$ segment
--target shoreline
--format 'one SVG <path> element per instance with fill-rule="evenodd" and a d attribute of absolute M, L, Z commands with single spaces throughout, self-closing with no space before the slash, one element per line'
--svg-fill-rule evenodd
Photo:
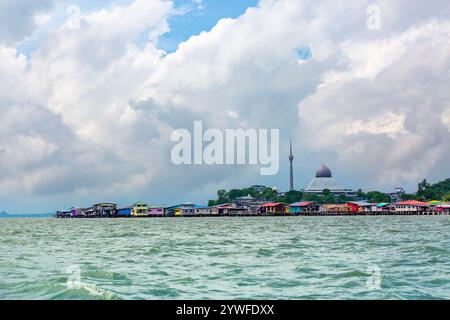
<path fill-rule="evenodd" d="M 382 213 L 376 214 L 372 213 L 368 214 L 345 214 L 337 213 L 339 214 L 328 213 L 306 214 L 299 215 L 291 214 L 279 214 L 257 215 L 253 214 L 243 215 L 190 215 L 168 216 L 170 215 L 162 216 L 125 216 L 103 217 L 49 217 L 55 219 L 68 219 L 72 220 L 85 219 L 144 219 L 169 218 L 202 218 L 206 217 L 215 218 L 240 217 L 253 217 L 257 218 L 270 217 L 351 217 L 353 216 L 358 217 L 381 216 L 449 216 L 449 213 L 435 213 L 432 212 L 428 213 L 413 213 L 409 214 L 387 213 Z"/>

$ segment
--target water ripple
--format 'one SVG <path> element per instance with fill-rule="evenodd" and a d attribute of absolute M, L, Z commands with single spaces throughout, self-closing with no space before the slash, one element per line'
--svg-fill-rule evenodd
<path fill-rule="evenodd" d="M 153 219 L 75 220 L 40 219 L 0 219 L 0 299 L 270 299 L 450 299 L 450 217 L 269 217 L 265 218 L 244 217 L 240 218 Z M 74 270 L 79 272 L 79 280 L 74 287 L 68 287 L 67 280 L 77 276 Z M 370 286 L 379 279 L 379 287 Z"/>

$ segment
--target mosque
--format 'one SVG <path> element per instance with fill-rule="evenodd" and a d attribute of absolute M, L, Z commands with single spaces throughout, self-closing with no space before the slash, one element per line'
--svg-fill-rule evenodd
<path fill-rule="evenodd" d="M 344 195 L 350 197 L 356 196 L 356 192 L 351 189 L 341 187 L 339 183 L 332 177 L 332 173 L 330 169 L 326 165 L 322 164 L 320 168 L 316 172 L 315 176 L 304 190 L 305 193 L 310 194 L 314 194 L 321 195 L 324 189 L 330 190 L 332 195 L 338 196 L 339 195 Z"/>
<path fill-rule="evenodd" d="M 332 177 L 332 173 L 330 169 L 323 163 L 320 168 L 316 172 L 315 176 L 304 190 L 300 190 L 307 194 L 311 194 L 322 195 L 324 190 L 326 189 L 330 190 L 331 194 L 335 196 L 344 195 L 350 197 L 356 197 L 357 193 L 351 189 L 341 187 L 339 183 Z M 293 162 L 292 145 L 290 142 L 290 152 L 289 156 L 290 166 L 290 190 L 294 190 L 293 171 Z"/>

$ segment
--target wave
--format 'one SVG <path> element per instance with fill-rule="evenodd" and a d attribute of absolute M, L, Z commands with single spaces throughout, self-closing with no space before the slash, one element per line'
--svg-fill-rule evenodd
<path fill-rule="evenodd" d="M 257 256 L 265 257 L 269 257 L 273 255 L 275 253 L 274 250 L 262 248 L 259 248 L 256 252 Z"/>
<path fill-rule="evenodd" d="M 72 288 L 68 288 L 50 298 L 55 300 L 74 299 L 85 299 L 89 300 L 93 299 L 112 300 L 116 300 L 120 298 L 116 293 L 101 288 L 93 284 L 87 283 L 81 283 Z"/>
<path fill-rule="evenodd" d="M 96 268 L 96 269 L 86 271 L 82 273 L 83 278 L 86 278 L 94 280 L 111 280 L 118 283 L 125 285 L 128 285 L 132 283 L 131 281 L 126 275 L 119 273 Z"/>
<path fill-rule="evenodd" d="M 401 233 L 402 231 L 398 229 L 395 229 L 390 228 L 383 230 L 388 233 Z"/>

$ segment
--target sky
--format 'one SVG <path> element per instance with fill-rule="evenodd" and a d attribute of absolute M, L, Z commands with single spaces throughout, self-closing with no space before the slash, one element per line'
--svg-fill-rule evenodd
<path fill-rule="evenodd" d="M 74 206 L 87 206 L 99 201 L 112 201 L 124 205 L 140 200 L 163 205 L 189 201 L 204 203 L 215 196 L 217 190 L 261 184 L 285 190 L 289 187 L 288 158 L 290 137 L 294 148 L 294 181 L 296 189 L 305 188 L 323 162 L 327 165 L 341 185 L 354 189 L 391 191 L 402 186 L 412 193 L 423 178 L 434 182 L 450 177 L 450 5 L 448 1 L 364 0 L 351 1 L 273 0 L 250 1 L 188 0 L 71 0 L 0 0 L 0 212 L 49 212 Z M 192 129 L 194 120 L 201 120 L 207 128 L 280 129 L 280 172 L 275 176 L 260 176 L 259 166 L 246 165 L 222 166 L 176 166 L 170 161 L 171 133 L 178 128 Z"/>

